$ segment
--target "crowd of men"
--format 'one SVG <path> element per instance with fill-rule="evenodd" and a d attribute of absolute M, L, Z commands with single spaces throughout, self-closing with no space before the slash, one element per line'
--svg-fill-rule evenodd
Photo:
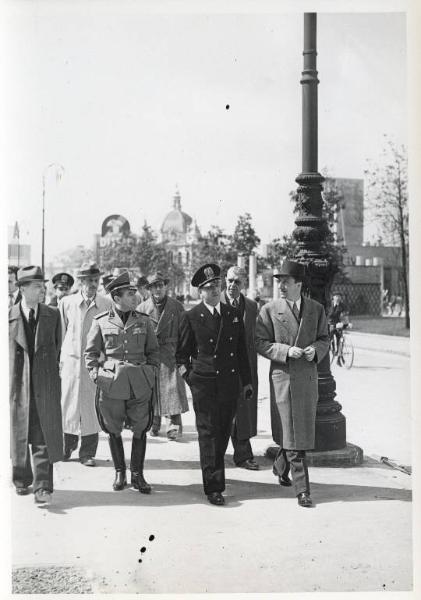
<path fill-rule="evenodd" d="M 125 427 L 133 432 L 130 462 L 130 485 L 145 495 L 152 491 L 144 476 L 147 435 L 159 436 L 164 418 L 167 439 L 174 442 L 182 436 L 182 414 L 189 410 L 185 384 L 190 388 L 196 419 L 204 493 L 211 504 L 224 505 L 225 473 L 224 458 L 230 438 L 234 449 L 234 462 L 239 468 L 259 470 L 250 441 L 257 433 L 258 353 L 270 360 L 271 418 L 273 438 L 280 448 L 272 469 L 281 486 L 294 486 L 299 506 L 312 507 L 305 451 L 314 448 L 317 393 L 317 365 L 328 353 L 329 341 L 325 311 L 321 305 L 301 293 L 306 271 L 301 263 L 285 260 L 278 274 L 280 298 L 260 307 L 243 294 L 247 276 L 243 269 L 235 265 L 228 269 L 222 291 L 223 275 L 218 265 L 209 263 L 198 268 L 190 283 L 198 290 L 199 302 L 188 310 L 169 294 L 169 279 L 159 271 L 132 284 L 128 270 L 116 276 L 103 274 L 95 263 L 83 263 L 77 274 L 77 292 L 72 292 L 75 280 L 69 273 L 56 273 L 52 279 L 55 293 L 48 304 L 44 304 L 46 279 L 40 267 L 9 268 L 9 328 L 11 447 L 14 486 L 18 495 L 27 495 L 32 485 L 35 503 L 42 507 L 50 504 L 53 491 L 53 463 L 70 458 L 79 446 L 79 460 L 83 466 L 94 467 L 100 429 L 107 434 L 115 472 L 113 490 L 120 491 L 128 485 L 122 432 Z"/>

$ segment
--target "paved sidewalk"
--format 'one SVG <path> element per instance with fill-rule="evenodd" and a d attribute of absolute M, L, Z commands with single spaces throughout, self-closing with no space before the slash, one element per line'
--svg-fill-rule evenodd
<path fill-rule="evenodd" d="M 312 495 L 317 507 L 311 509 L 300 508 L 291 489 L 280 487 L 271 471 L 271 463 L 263 455 L 271 440 L 266 362 L 260 360 L 259 431 L 252 444 L 262 470 L 255 472 L 235 468 L 232 462 L 232 447 L 228 449 L 226 507 L 208 505 L 202 491 L 197 440 L 192 410 L 184 416 L 185 432 L 181 442 L 169 442 L 163 437 L 148 439 L 146 475 L 153 487 L 153 493 L 147 497 L 129 488 L 121 492 L 112 492 L 113 470 L 105 437 L 101 435 L 97 468 L 85 468 L 75 460 L 55 466 L 54 506 L 47 510 L 35 507 L 32 496 L 18 498 L 12 491 L 13 543 L 13 566 L 18 567 L 40 565 L 60 565 L 84 569 L 97 592 L 173 593 L 202 592 L 287 592 L 406 591 L 412 587 L 411 530 L 411 477 L 367 458 L 361 468 L 311 468 Z M 390 432 L 401 438 L 398 461 L 410 456 L 410 437 L 407 430 L 409 402 L 400 406 L 404 418 L 394 424 L 396 400 L 389 381 L 404 382 L 409 363 L 406 357 L 367 352 L 359 356 L 368 369 L 334 372 L 348 424 L 348 440 L 364 447 L 370 439 L 392 457 L 391 450 L 395 447 Z M 377 385 L 380 396 L 371 398 L 357 392 Z M 130 434 L 125 432 L 126 457 L 130 451 Z M 385 416 L 384 427 L 379 425 L 377 411 Z"/>

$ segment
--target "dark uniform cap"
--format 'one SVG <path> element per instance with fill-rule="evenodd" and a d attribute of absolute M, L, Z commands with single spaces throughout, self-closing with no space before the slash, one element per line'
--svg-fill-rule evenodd
<path fill-rule="evenodd" d="M 148 288 L 152 286 L 154 284 L 158 282 L 163 282 L 166 286 L 169 282 L 169 279 L 164 276 L 162 272 L 158 271 L 148 276 L 147 281 L 147 286 Z"/>
<path fill-rule="evenodd" d="M 119 290 L 124 289 L 129 289 L 137 291 L 137 289 L 130 281 L 129 271 L 126 271 L 111 280 L 105 287 L 106 292 L 109 293 Z"/>
<path fill-rule="evenodd" d="M 56 287 L 59 285 L 67 286 L 70 290 L 74 283 L 74 279 L 70 274 L 62 272 L 64 273 L 59 273 L 53 276 L 52 281 L 53 286 Z"/>
<path fill-rule="evenodd" d="M 207 263 L 199 268 L 193 276 L 191 282 L 191 286 L 200 288 L 214 280 L 220 279 L 221 270 L 219 266 L 213 263 Z"/>
<path fill-rule="evenodd" d="M 146 277 L 142 276 L 141 276 L 137 278 L 136 282 L 136 286 L 139 287 L 147 286 L 148 284 L 148 280 Z"/>
<path fill-rule="evenodd" d="M 17 273 L 17 283 L 20 284 L 26 283 L 34 281 L 40 281 L 45 282 L 49 280 L 44 278 L 44 274 L 39 266 L 25 266 L 27 267 L 20 268 Z"/>
<path fill-rule="evenodd" d="M 296 261 L 288 260 L 284 260 L 279 271 L 273 273 L 273 277 L 278 279 L 284 276 L 291 276 L 302 281 L 305 277 L 305 265 Z"/>
<path fill-rule="evenodd" d="M 105 289 L 114 278 L 114 275 L 110 274 L 108 274 L 102 276 L 102 284 Z"/>
<path fill-rule="evenodd" d="M 103 274 L 95 262 L 85 262 L 85 264 L 84 262 L 78 271 L 77 276 L 77 277 L 81 277 L 98 276 Z"/>

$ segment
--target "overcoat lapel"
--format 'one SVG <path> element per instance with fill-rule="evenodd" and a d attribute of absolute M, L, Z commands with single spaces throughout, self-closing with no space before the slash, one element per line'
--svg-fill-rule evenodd
<path fill-rule="evenodd" d="M 28 352 L 27 342 L 24 327 L 23 318 L 21 314 L 20 308 L 20 304 L 16 304 L 11 307 L 9 315 L 9 321 L 14 321 L 13 336 L 17 344 L 24 348 L 25 351 Z"/>
<path fill-rule="evenodd" d="M 278 306 L 275 310 L 275 316 L 280 323 L 285 327 L 294 338 L 297 336 L 298 330 L 298 325 L 296 320 L 291 310 L 289 310 L 286 302 L 283 298 L 278 301 Z"/>
<path fill-rule="evenodd" d="M 42 341 L 42 336 L 46 328 L 47 322 L 48 317 L 49 319 L 48 311 L 44 311 L 45 307 L 43 304 L 39 304 L 39 308 L 38 321 L 36 328 L 35 341 L 34 352 L 36 353 Z"/>
<path fill-rule="evenodd" d="M 156 333 L 157 337 L 169 324 L 174 316 L 174 312 L 171 306 L 170 300 L 167 299 L 163 312 L 162 312 L 158 322 Z"/>
<path fill-rule="evenodd" d="M 301 317 L 300 324 L 296 340 L 296 345 L 300 347 L 302 346 L 300 344 L 302 339 L 305 334 L 306 323 L 310 323 L 312 319 L 313 308 L 306 298 L 302 296 L 302 304 Z"/>

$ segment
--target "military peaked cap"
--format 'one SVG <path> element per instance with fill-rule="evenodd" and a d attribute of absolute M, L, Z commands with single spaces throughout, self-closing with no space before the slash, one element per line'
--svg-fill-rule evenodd
<path fill-rule="evenodd" d="M 62 272 L 64 273 L 59 273 L 53 276 L 52 281 L 53 286 L 56 287 L 60 285 L 65 286 L 66 286 L 70 289 L 73 285 L 74 283 L 74 279 L 70 274 L 66 273 Z"/>
<path fill-rule="evenodd" d="M 221 270 L 219 266 L 213 263 L 207 263 L 199 268 L 195 273 L 192 278 L 191 282 L 191 286 L 200 288 L 214 280 L 220 279 Z"/>
<path fill-rule="evenodd" d="M 110 293 L 118 290 L 129 289 L 137 291 L 137 289 L 130 281 L 129 271 L 126 271 L 111 280 L 105 287 L 106 293 Z"/>

